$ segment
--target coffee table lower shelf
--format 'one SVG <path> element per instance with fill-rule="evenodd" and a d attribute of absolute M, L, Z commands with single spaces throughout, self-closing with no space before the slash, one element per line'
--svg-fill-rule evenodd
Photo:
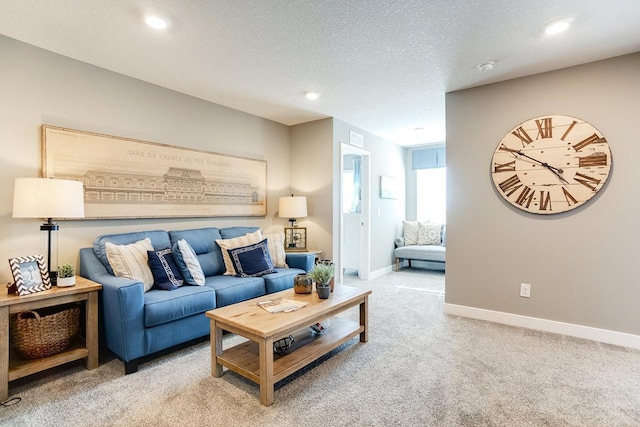
<path fill-rule="evenodd" d="M 273 363 L 273 379 L 274 383 L 279 381 L 294 373 L 344 343 L 364 332 L 364 327 L 358 323 L 344 318 L 333 317 L 329 326 L 322 335 L 314 335 L 308 326 L 291 334 L 294 338 L 294 343 L 290 352 L 282 356 L 274 354 Z M 218 363 L 260 385 L 260 370 L 259 343 L 249 340 L 223 351 L 217 358 Z"/>

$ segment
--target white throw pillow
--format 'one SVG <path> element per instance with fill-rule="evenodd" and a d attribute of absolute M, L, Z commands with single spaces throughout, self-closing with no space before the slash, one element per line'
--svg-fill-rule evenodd
<path fill-rule="evenodd" d="M 441 224 L 439 224 L 428 222 L 419 222 L 418 225 L 419 230 L 418 235 L 418 245 L 441 245 Z"/>
<path fill-rule="evenodd" d="M 224 274 L 227 275 L 237 275 L 232 261 L 228 252 L 228 249 L 232 249 L 246 246 L 263 241 L 262 231 L 259 229 L 252 233 L 248 233 L 243 236 L 229 239 L 215 239 L 216 243 L 220 246 L 226 270 Z"/>
<path fill-rule="evenodd" d="M 192 248 L 185 239 L 180 239 L 177 243 L 180 254 L 185 265 L 188 271 L 191 275 L 196 285 L 201 286 L 205 286 L 205 276 L 198 259 L 196 254 Z"/>
<path fill-rule="evenodd" d="M 403 221 L 403 234 L 405 245 L 414 245 L 418 244 L 418 239 L 419 229 L 417 221 Z"/>
<path fill-rule="evenodd" d="M 117 277 L 123 277 L 141 281 L 144 286 L 144 292 L 150 291 L 154 283 L 154 279 L 151 271 L 148 265 L 148 256 L 147 251 L 152 251 L 154 250 L 149 237 L 131 244 L 123 245 L 116 245 L 110 242 L 105 242 L 105 247 L 107 258 L 112 269 Z"/>
<path fill-rule="evenodd" d="M 289 268 L 286 262 L 286 255 L 284 247 L 284 232 L 279 233 L 266 235 L 269 254 L 275 267 Z"/>

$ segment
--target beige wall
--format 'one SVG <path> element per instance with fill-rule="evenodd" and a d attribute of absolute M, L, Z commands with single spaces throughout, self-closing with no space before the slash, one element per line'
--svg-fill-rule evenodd
<path fill-rule="evenodd" d="M 94 238 L 100 234 L 153 229 L 177 229 L 209 226 L 258 225 L 269 231 L 282 229 L 288 221 L 277 217 L 278 197 L 289 193 L 290 130 L 287 126 L 181 94 L 76 61 L 0 36 L 0 112 L 0 222 L 0 260 L 18 256 L 42 253 L 39 226 L 43 221 L 35 219 L 12 219 L 13 186 L 15 177 L 39 177 L 41 166 L 40 125 L 47 124 L 259 159 L 267 160 L 267 217 L 243 218 L 221 218 L 60 221 L 59 261 L 76 263 L 79 248 L 91 245 Z M 4 283 L 12 280 L 7 261 L 0 265 L 0 280 Z"/>
<path fill-rule="evenodd" d="M 333 119 L 330 118 L 296 125 L 291 127 L 291 191 L 296 195 L 307 196 L 308 217 L 298 220 L 298 224 L 307 228 L 309 249 L 323 250 L 322 259 L 333 259 L 333 237 L 334 233 L 332 219 L 333 206 L 332 151 L 332 137 Z"/>
<path fill-rule="evenodd" d="M 640 107 L 640 53 L 520 79 L 446 94 L 448 199 L 447 214 L 448 230 L 446 303 L 534 317 L 640 335 L 638 243 L 640 236 L 637 214 L 640 203 L 635 187 L 640 181 L 638 127 Z M 578 117 L 591 123 L 605 135 L 611 147 L 613 158 L 612 174 L 603 190 L 586 205 L 571 212 L 550 216 L 533 215 L 522 212 L 505 203 L 493 188 L 490 175 L 491 156 L 502 136 L 516 125 L 530 118 L 549 114 L 562 114 Z M 519 297 L 520 282 L 532 284 L 531 299 Z"/>

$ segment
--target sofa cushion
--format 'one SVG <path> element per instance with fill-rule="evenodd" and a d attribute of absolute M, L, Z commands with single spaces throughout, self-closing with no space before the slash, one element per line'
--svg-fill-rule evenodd
<path fill-rule="evenodd" d="M 182 239 L 187 241 L 197 256 L 204 275 L 209 276 L 223 274 L 225 270 L 221 251 L 219 247 L 215 242 L 216 239 L 222 239 L 219 228 L 209 227 L 210 228 L 191 229 L 174 231 L 170 231 L 169 235 L 173 244 Z"/>
<path fill-rule="evenodd" d="M 236 272 L 241 277 L 258 277 L 275 272 L 271 258 L 267 246 L 267 238 L 261 241 L 247 246 L 237 248 L 229 249 L 228 252 Z"/>
<path fill-rule="evenodd" d="M 148 263 L 154 278 L 154 282 L 153 287 L 163 290 L 174 290 L 183 285 L 184 281 L 177 265 L 174 259 L 171 248 L 166 248 L 159 251 L 148 251 Z"/>
<path fill-rule="evenodd" d="M 110 274 L 114 275 L 114 272 L 110 265 L 106 254 L 105 243 L 110 242 L 117 245 L 128 244 L 136 242 L 144 239 L 149 238 L 154 249 L 160 249 L 170 247 L 171 243 L 169 239 L 169 235 L 166 231 L 160 230 L 155 230 L 153 231 L 135 232 L 127 233 L 102 235 L 97 237 L 93 243 L 93 248 L 94 252 Z"/>
<path fill-rule="evenodd" d="M 260 229 L 253 232 L 245 234 L 245 235 L 227 239 L 217 239 L 215 241 L 221 249 L 222 254 L 226 271 L 225 271 L 224 275 L 234 275 L 237 273 L 228 251 L 230 249 L 241 247 L 256 243 L 262 240 L 262 234 Z"/>
<path fill-rule="evenodd" d="M 220 229 L 221 239 L 228 239 L 243 236 L 249 233 L 253 233 L 259 230 L 259 227 L 235 226 L 237 227 L 229 227 Z"/>
<path fill-rule="evenodd" d="M 214 289 L 216 293 L 216 306 L 220 307 L 232 304 L 249 299 L 258 297 L 266 294 L 265 282 L 262 277 L 245 277 L 247 278 L 225 275 L 211 276 L 206 278 L 206 286 Z"/>
<path fill-rule="evenodd" d="M 153 289 L 145 294 L 144 299 L 144 321 L 145 327 L 151 327 L 170 322 L 194 315 L 203 313 L 216 307 L 216 297 L 215 293 L 211 288 L 204 286 L 200 287 L 188 286 L 183 286 L 171 292 L 167 292 L 157 289 Z"/>
<path fill-rule="evenodd" d="M 264 275 L 262 278 L 265 282 L 266 292 L 267 294 L 280 291 L 291 288 L 294 282 L 295 276 L 299 274 L 305 274 L 305 270 L 294 268 L 276 268 L 274 273 Z"/>
<path fill-rule="evenodd" d="M 172 248 L 175 255 L 174 258 L 179 268 L 186 283 L 190 285 L 203 286 L 205 283 L 205 276 L 200 264 L 197 256 L 194 251 L 186 240 L 180 239 Z"/>
<path fill-rule="evenodd" d="M 279 232 L 281 233 L 277 233 L 266 235 L 268 246 L 269 253 L 274 266 L 275 267 L 280 267 L 287 268 L 288 266 L 286 263 L 286 253 L 284 247 L 284 243 L 285 239 L 284 232 Z"/>
<path fill-rule="evenodd" d="M 115 276 L 127 278 L 143 282 L 145 292 L 149 291 L 152 287 L 154 283 L 154 278 L 148 264 L 148 252 L 154 249 L 149 238 L 144 239 L 130 244 L 118 245 L 109 242 L 105 242 L 105 248 L 108 261 L 113 270 Z"/>
<path fill-rule="evenodd" d="M 418 222 L 418 245 L 441 245 L 441 238 L 442 226 L 443 225 L 429 222 Z"/>

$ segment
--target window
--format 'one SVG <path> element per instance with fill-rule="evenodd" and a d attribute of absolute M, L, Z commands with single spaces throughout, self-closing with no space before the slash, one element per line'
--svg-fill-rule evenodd
<path fill-rule="evenodd" d="M 412 168 L 416 174 L 416 207 L 417 220 L 422 221 L 427 220 L 433 222 L 445 224 L 446 220 L 446 153 L 444 145 L 439 145 L 420 149 L 415 149 L 412 153 Z"/>
<path fill-rule="evenodd" d="M 446 167 L 429 169 L 422 169 L 416 170 L 416 184 L 417 198 L 416 202 L 417 208 L 417 219 L 421 221 L 427 220 L 433 222 L 442 224 L 446 223 Z"/>

